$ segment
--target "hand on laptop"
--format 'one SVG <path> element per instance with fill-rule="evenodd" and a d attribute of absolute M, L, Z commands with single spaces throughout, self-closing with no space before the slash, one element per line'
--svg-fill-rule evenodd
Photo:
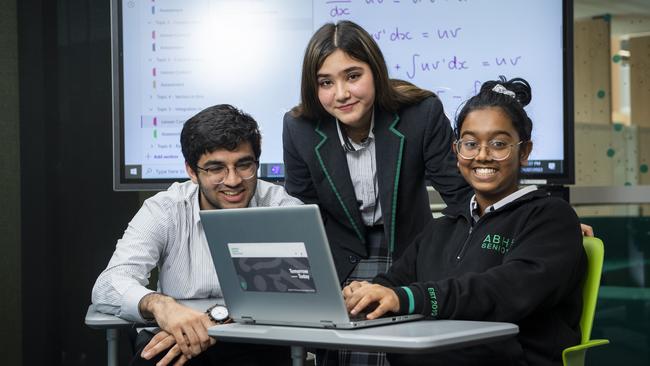
<path fill-rule="evenodd" d="M 392 289 L 376 284 L 371 284 L 367 282 L 362 282 L 354 281 L 343 289 L 343 295 L 346 305 L 348 311 L 354 316 L 373 303 L 378 303 L 377 307 L 367 315 L 367 319 L 375 319 L 381 316 L 387 312 L 398 312 L 400 307 L 399 300 L 396 293 Z"/>
<path fill-rule="evenodd" d="M 206 313 L 200 312 L 178 303 L 173 298 L 157 293 L 151 293 L 143 298 L 140 303 L 140 311 L 145 316 L 152 314 L 162 331 L 157 334 L 143 350 L 142 357 L 148 359 L 173 345 L 168 354 L 180 350 L 185 358 L 190 359 L 204 351 L 215 342 L 207 333 L 207 329 L 214 325 Z M 177 353 L 167 361 L 169 362 L 176 357 Z"/>

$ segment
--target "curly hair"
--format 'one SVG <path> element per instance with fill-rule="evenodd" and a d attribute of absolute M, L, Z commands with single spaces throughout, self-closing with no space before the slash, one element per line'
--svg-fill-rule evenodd
<path fill-rule="evenodd" d="M 529 104 L 532 98 L 532 93 L 531 88 L 528 82 L 521 78 L 516 78 L 508 80 L 502 75 L 499 80 L 491 80 L 483 83 L 478 94 L 469 99 L 464 105 L 456 118 L 455 135 L 459 138 L 462 125 L 468 114 L 475 110 L 483 109 L 491 107 L 499 107 L 507 114 L 518 133 L 521 141 L 528 141 L 531 139 L 532 127 L 532 122 L 525 110 L 524 107 Z"/>

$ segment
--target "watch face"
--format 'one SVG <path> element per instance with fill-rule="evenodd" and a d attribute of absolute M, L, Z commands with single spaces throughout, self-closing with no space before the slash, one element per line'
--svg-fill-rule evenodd
<path fill-rule="evenodd" d="M 210 313 L 211 317 L 217 321 L 223 321 L 227 319 L 229 314 L 227 308 L 224 306 L 219 305 L 214 307 L 210 310 Z"/>

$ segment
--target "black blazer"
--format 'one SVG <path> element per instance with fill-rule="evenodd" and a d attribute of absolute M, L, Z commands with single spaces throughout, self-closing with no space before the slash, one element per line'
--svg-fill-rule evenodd
<path fill-rule="evenodd" d="M 386 239 L 395 259 L 399 257 L 404 250 L 432 219 L 426 188 L 425 179 L 430 181 L 449 206 L 460 203 L 471 193 L 471 189 L 459 173 L 452 149 L 453 134 L 449 121 L 444 114 L 442 105 L 437 97 L 429 97 L 416 105 L 405 107 L 397 113 L 388 113 L 376 107 L 374 128 L 379 195 Z M 368 256 L 365 243 L 365 227 L 359 211 L 346 158 L 337 131 L 334 117 L 315 121 L 292 117 L 290 112 L 284 115 L 283 138 L 286 187 L 287 192 L 307 203 L 315 203 L 319 205 L 340 281 L 344 281 L 360 259 Z"/>

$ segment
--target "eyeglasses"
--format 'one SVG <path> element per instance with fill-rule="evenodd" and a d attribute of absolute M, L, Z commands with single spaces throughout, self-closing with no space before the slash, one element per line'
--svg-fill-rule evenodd
<path fill-rule="evenodd" d="M 196 168 L 206 173 L 208 180 L 215 185 L 219 185 L 223 183 L 230 174 L 230 169 L 224 165 L 213 165 L 205 167 L 201 167 L 197 165 Z M 238 162 L 234 167 L 234 171 L 242 180 L 249 180 L 256 176 L 257 170 L 257 160 Z"/>
<path fill-rule="evenodd" d="M 492 160 L 499 161 L 507 159 L 510 155 L 513 147 L 517 146 L 523 143 L 525 141 L 521 141 L 515 144 L 508 144 L 505 142 L 498 140 L 490 140 L 487 145 L 480 145 L 477 141 L 471 140 L 457 140 L 455 143 L 457 153 L 461 158 L 469 160 L 476 158 L 480 153 L 481 148 L 487 148 L 487 153 Z"/>

